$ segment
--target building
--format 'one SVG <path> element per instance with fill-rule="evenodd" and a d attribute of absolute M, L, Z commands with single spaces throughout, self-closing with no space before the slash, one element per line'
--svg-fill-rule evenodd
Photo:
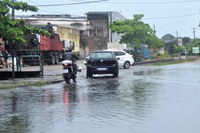
<path fill-rule="evenodd" d="M 65 49 L 70 48 L 72 48 L 74 52 L 79 53 L 80 49 L 79 50 L 80 46 L 80 33 L 78 29 L 71 28 L 60 26 L 55 26 L 54 29 L 55 32 L 59 34 L 60 38 L 62 41 L 64 45 L 64 47 Z"/>
<path fill-rule="evenodd" d="M 47 14 L 42 15 L 38 14 L 39 15 L 23 16 L 15 16 L 18 18 L 23 18 L 29 24 L 33 26 L 39 27 L 43 27 L 50 23 L 53 27 L 54 32 L 59 34 L 60 38 L 60 39 L 64 44 L 63 48 L 64 47 L 67 48 L 71 47 L 73 48 L 73 52 L 78 53 L 80 53 L 80 31 L 88 29 L 88 25 L 89 25 L 87 20 L 86 17 L 72 17 L 71 15 L 67 14 L 58 15 L 52 14 Z"/>
<path fill-rule="evenodd" d="M 17 18 L 22 18 L 26 20 L 26 22 L 33 26 L 44 26 L 48 24 L 46 23 L 51 23 L 54 27 L 54 31 L 60 34 L 61 41 L 65 41 L 65 46 L 69 46 L 70 45 L 74 47 L 74 52 L 79 52 L 80 58 L 84 58 L 89 55 L 91 51 L 96 50 L 108 49 L 107 48 L 107 43 L 113 42 L 114 43 L 119 42 L 121 36 L 122 35 L 115 32 L 111 32 L 108 25 L 114 21 L 120 20 L 124 20 L 125 19 L 122 15 L 117 12 L 88 12 L 87 14 L 86 12 L 86 17 L 72 17 L 72 16 L 68 14 L 58 15 L 43 15 L 21 16 L 17 16 Z"/>
<path fill-rule="evenodd" d="M 89 22 L 90 26 L 89 35 L 87 40 L 88 45 L 89 53 L 94 50 L 98 50 L 107 49 L 107 44 L 108 42 L 112 42 L 114 43 L 119 42 L 120 39 L 122 34 L 119 34 L 115 32 L 112 32 L 109 27 L 110 23 L 114 22 L 115 21 L 121 20 L 125 20 L 125 19 L 122 15 L 117 12 L 88 12 L 87 14 L 86 12 L 87 18 L 87 19 Z M 80 42 L 83 43 L 87 43 L 85 42 Z"/>

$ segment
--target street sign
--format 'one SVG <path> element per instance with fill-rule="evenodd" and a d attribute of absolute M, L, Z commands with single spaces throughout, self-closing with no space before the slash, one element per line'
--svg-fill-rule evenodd
<path fill-rule="evenodd" d="M 192 47 L 192 53 L 197 54 L 199 54 L 200 52 L 200 51 L 199 47 Z"/>

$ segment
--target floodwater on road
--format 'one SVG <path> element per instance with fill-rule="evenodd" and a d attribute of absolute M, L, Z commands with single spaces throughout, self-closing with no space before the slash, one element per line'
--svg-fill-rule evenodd
<path fill-rule="evenodd" d="M 68 85 L 64 82 L 57 84 L 49 85 L 41 87 L 35 87 L 19 88 L 11 90 L 0 90 L 0 132 L 21 133 L 81 133 L 164 133 L 200 133 L 200 76 L 200 62 L 191 62 L 182 64 L 170 65 L 156 67 L 150 66 L 134 66 L 130 69 L 120 69 L 120 73 L 119 78 L 98 77 L 91 79 L 86 79 L 85 75 L 78 78 L 78 83 Z"/>

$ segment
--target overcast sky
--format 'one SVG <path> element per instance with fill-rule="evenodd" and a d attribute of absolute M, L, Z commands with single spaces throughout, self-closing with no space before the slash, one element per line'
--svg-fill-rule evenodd
<path fill-rule="evenodd" d="M 39 9 L 38 13 L 32 12 L 23 13 L 21 12 L 15 12 L 16 15 L 45 14 L 70 14 L 74 16 L 82 16 L 86 13 L 92 11 L 116 11 L 123 15 L 126 19 L 132 19 L 134 14 L 144 14 L 142 21 L 149 24 L 152 28 L 155 26 L 157 36 L 160 37 L 168 33 L 173 35 L 176 37 L 178 32 L 178 36 L 183 37 L 189 37 L 194 38 L 194 29 L 195 31 L 195 37 L 200 38 L 200 29 L 199 25 L 200 21 L 200 0 L 23 0 L 21 1 L 26 2 L 31 5 L 36 5 Z M 58 6 L 52 6 L 56 4 Z M 19 1 L 21 0 L 16 0 Z"/>

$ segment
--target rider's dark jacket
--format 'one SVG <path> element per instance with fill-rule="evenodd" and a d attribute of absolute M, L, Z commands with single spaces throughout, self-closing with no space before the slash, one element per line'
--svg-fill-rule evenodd
<path fill-rule="evenodd" d="M 63 55 L 62 60 L 72 60 L 70 61 L 75 62 L 76 59 L 77 61 L 78 57 L 78 56 L 72 52 L 65 52 Z"/>

